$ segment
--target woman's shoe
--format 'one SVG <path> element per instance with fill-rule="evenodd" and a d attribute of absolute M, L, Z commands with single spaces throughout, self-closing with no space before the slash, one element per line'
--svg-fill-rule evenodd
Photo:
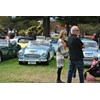
<path fill-rule="evenodd" d="M 57 80 L 57 83 L 66 83 L 60 80 Z"/>

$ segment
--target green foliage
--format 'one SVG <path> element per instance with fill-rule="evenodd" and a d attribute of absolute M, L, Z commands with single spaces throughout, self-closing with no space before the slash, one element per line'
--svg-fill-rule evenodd
<path fill-rule="evenodd" d="M 3 32 L 4 30 L 4 29 L 0 24 L 0 32 Z"/>
<path fill-rule="evenodd" d="M 43 30 L 42 29 L 37 31 L 37 35 L 42 35 Z"/>
<path fill-rule="evenodd" d="M 74 25 L 80 24 L 93 23 L 100 23 L 100 16 L 58 16 L 58 20 L 63 24 L 67 24 Z"/>
<path fill-rule="evenodd" d="M 98 32 L 99 31 L 100 33 L 100 24 L 79 24 L 80 30 L 82 30 L 86 31 L 88 35 L 93 35 L 94 32 Z"/>
<path fill-rule="evenodd" d="M 33 31 L 36 30 L 36 26 L 31 26 L 30 29 L 31 30 Z"/>
<path fill-rule="evenodd" d="M 13 27 L 16 29 L 20 30 L 24 29 L 25 30 L 30 27 L 33 26 L 37 26 L 38 25 L 37 21 L 31 20 L 33 21 L 27 20 L 23 20 L 25 21 L 20 21 L 16 22 L 15 26 Z"/>
<path fill-rule="evenodd" d="M 37 31 L 37 35 L 42 35 L 43 31 L 43 25 L 39 24 L 41 25 L 38 25 L 36 29 Z"/>
<path fill-rule="evenodd" d="M 20 36 L 25 36 L 26 35 L 26 31 L 24 30 L 20 30 L 19 33 Z"/>
<path fill-rule="evenodd" d="M 11 16 L 0 16 L 0 25 L 5 28 L 9 26 L 11 23 Z M 8 25 L 8 23 L 9 23 L 9 24 Z"/>

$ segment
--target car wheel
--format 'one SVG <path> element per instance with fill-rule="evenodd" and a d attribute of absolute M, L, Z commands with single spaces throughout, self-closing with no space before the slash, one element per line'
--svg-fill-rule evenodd
<path fill-rule="evenodd" d="M 0 64 L 2 60 L 2 58 L 1 53 L 0 55 Z"/>
<path fill-rule="evenodd" d="M 21 61 L 19 61 L 19 64 L 22 65 L 24 63 Z"/>
<path fill-rule="evenodd" d="M 45 64 L 48 65 L 49 65 L 49 60 L 50 54 L 48 52 L 47 60 Z"/>

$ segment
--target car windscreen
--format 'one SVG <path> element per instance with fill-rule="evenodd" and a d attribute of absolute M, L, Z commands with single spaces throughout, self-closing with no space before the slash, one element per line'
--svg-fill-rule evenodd
<path fill-rule="evenodd" d="M 97 43 L 93 42 L 84 42 L 84 44 L 86 48 L 91 47 L 95 47 L 93 48 L 97 47 Z"/>
<path fill-rule="evenodd" d="M 46 46 L 50 46 L 50 43 L 46 43 L 35 41 L 29 41 L 28 46 L 28 47 L 33 46 L 40 46 L 41 45 Z"/>
<path fill-rule="evenodd" d="M 29 41 L 27 47 L 34 46 L 38 46 L 39 45 L 38 42 L 34 41 Z"/>
<path fill-rule="evenodd" d="M 29 39 L 19 39 L 19 41 L 17 42 L 22 43 L 28 43 L 29 41 Z"/>
<path fill-rule="evenodd" d="M 57 40 L 52 40 L 51 43 L 57 43 Z"/>
<path fill-rule="evenodd" d="M 42 40 L 40 39 L 45 40 L 45 37 L 39 36 L 37 36 L 36 39 L 39 39 Z"/>

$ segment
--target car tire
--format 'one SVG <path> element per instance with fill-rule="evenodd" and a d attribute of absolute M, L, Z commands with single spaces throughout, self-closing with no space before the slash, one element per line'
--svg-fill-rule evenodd
<path fill-rule="evenodd" d="M 19 65 L 22 65 L 24 63 L 21 61 L 19 61 Z"/>
<path fill-rule="evenodd" d="M 44 63 L 47 65 L 49 65 L 49 60 L 50 54 L 48 52 L 47 61 Z"/>

